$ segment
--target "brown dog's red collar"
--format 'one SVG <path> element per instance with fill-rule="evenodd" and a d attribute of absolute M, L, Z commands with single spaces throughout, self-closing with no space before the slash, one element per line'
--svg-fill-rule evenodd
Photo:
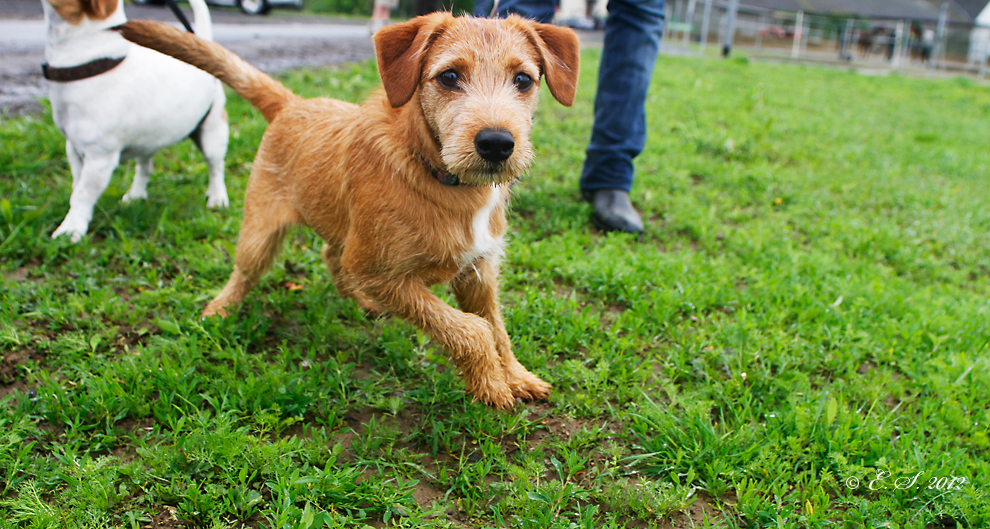
<path fill-rule="evenodd" d="M 424 154 L 420 152 L 418 154 L 421 161 L 436 179 L 445 185 L 454 186 L 462 185 L 462 183 L 457 175 L 448 171 L 436 167 L 428 160 Z"/>
<path fill-rule="evenodd" d="M 104 58 L 95 60 L 78 66 L 62 68 L 49 66 L 47 62 L 42 64 L 42 72 L 44 77 L 50 81 L 61 82 L 68 82 L 80 80 L 96 76 L 106 72 L 119 65 L 126 57 L 119 58 Z"/>

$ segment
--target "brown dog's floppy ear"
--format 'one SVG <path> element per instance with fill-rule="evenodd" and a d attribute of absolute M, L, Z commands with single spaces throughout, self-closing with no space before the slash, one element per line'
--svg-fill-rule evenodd
<path fill-rule="evenodd" d="M 83 0 L 84 5 L 87 5 L 86 11 L 90 18 L 101 20 L 106 19 L 116 11 L 118 3 L 118 0 Z"/>
<path fill-rule="evenodd" d="M 574 102 L 579 69 L 579 40 L 575 32 L 571 29 L 549 24 L 534 23 L 535 30 L 542 44 L 537 43 L 543 62 L 543 72 L 551 93 L 562 105 L 570 107 Z"/>
<path fill-rule="evenodd" d="M 436 13 L 432 15 L 417 17 L 409 21 L 384 27 L 373 35 L 378 67 L 384 90 L 392 107 L 400 107 L 410 100 L 421 80 L 422 64 L 426 51 L 442 21 L 451 15 L 444 13 Z"/>

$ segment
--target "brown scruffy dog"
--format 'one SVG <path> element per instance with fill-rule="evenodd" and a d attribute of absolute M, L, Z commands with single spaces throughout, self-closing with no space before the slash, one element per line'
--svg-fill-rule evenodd
<path fill-rule="evenodd" d="M 446 350 L 462 374 L 470 395 L 498 408 L 510 408 L 516 399 L 545 398 L 552 387 L 525 369 L 513 355 L 498 305 L 498 277 L 506 225 L 505 212 L 512 182 L 529 168 L 533 155 L 529 137 L 542 74 L 552 95 L 567 107 L 573 103 L 579 64 L 578 39 L 570 29 L 536 23 L 515 16 L 499 21 L 436 13 L 384 28 L 373 36 L 383 87 L 360 106 L 332 99 L 302 99 L 222 47 L 158 23 L 134 20 L 118 28 L 125 38 L 197 66 L 222 80 L 259 110 L 269 122 L 250 175 L 234 270 L 225 288 L 205 309 L 202 315 L 225 314 L 227 305 L 240 302 L 272 263 L 289 225 L 300 223 L 312 228 L 327 242 L 322 254 L 339 290 L 370 311 L 387 311 L 423 329 Z M 461 311 L 448 306 L 428 289 L 438 283 L 450 284 Z"/>

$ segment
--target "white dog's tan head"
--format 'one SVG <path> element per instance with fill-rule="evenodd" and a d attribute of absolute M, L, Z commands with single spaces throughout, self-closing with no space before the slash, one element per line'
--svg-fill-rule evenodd
<path fill-rule="evenodd" d="M 46 0 L 59 16 L 71 25 L 78 25 L 86 17 L 95 20 L 103 20 L 107 18 L 117 10 L 118 0 Z"/>
<path fill-rule="evenodd" d="M 541 76 L 545 78 L 552 95 L 567 107 L 574 101 L 579 63 L 578 37 L 571 29 L 533 22 L 514 15 L 502 20 L 454 16 L 441 12 L 384 28 L 374 35 L 379 69 L 387 97 L 393 107 L 403 106 L 416 96 L 424 117 L 439 145 L 440 156 L 447 170 L 457 175 L 463 183 L 484 185 L 509 181 L 523 174 L 530 165 L 533 155 L 529 135 L 538 99 Z"/>

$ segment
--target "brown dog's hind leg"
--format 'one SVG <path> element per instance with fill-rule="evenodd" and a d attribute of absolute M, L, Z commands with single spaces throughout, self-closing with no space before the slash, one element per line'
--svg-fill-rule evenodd
<path fill-rule="evenodd" d="M 278 200 L 278 194 L 258 182 L 263 179 L 252 176 L 245 200 L 244 218 L 237 246 L 234 269 L 225 287 L 204 309 L 201 316 L 206 317 L 218 314 L 223 317 L 227 316 L 226 306 L 240 303 L 271 265 L 282 244 L 287 228 L 297 221 L 297 215 L 286 200 Z"/>
<path fill-rule="evenodd" d="M 507 381 L 514 397 L 525 399 L 542 399 L 548 397 L 552 387 L 530 372 L 517 360 L 511 348 L 511 343 L 503 322 L 498 302 L 498 273 L 499 265 L 497 257 L 489 257 L 475 262 L 474 266 L 463 271 L 452 284 L 453 292 L 461 309 L 484 318 L 492 327 L 496 348 L 500 357 Z"/>

